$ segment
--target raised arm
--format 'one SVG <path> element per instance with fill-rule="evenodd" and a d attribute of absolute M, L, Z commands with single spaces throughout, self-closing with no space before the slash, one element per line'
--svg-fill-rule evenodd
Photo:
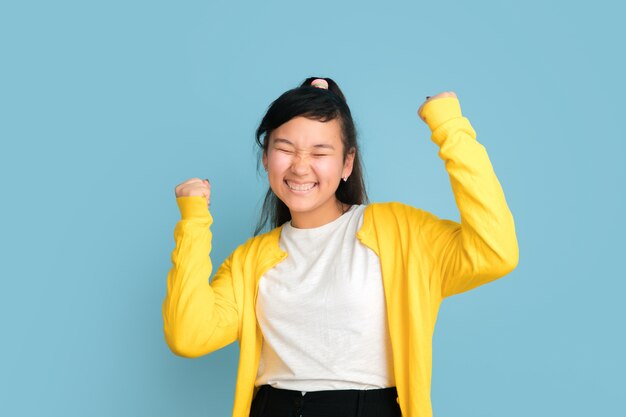
<path fill-rule="evenodd" d="M 188 357 L 197 357 L 214 351 L 235 341 L 238 334 L 238 312 L 232 282 L 230 257 L 221 265 L 210 284 L 209 280 L 212 270 L 212 265 L 210 257 L 212 235 L 210 229 L 213 220 L 207 208 L 208 196 L 177 196 L 177 203 L 182 216 L 174 230 L 175 247 L 171 256 L 172 265 L 167 278 L 167 292 L 162 308 L 165 338 L 170 349 L 178 355 Z"/>
<path fill-rule="evenodd" d="M 432 139 L 440 148 L 439 154 L 449 175 L 453 192 L 460 214 L 460 223 L 448 220 L 442 220 L 429 213 L 424 216 L 420 229 L 433 255 L 436 270 L 435 276 L 441 289 L 441 296 L 445 297 L 467 291 L 503 276 L 513 270 L 518 264 L 518 246 L 513 217 L 506 202 L 504 194 L 485 149 L 476 139 L 476 134 L 468 119 L 462 116 L 459 101 L 453 93 L 445 93 L 427 100 L 417 113 L 431 127 Z"/>

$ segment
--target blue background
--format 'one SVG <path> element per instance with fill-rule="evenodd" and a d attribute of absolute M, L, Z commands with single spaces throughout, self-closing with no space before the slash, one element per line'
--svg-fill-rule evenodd
<path fill-rule="evenodd" d="M 226 416 L 231 413 L 238 354 L 237 343 L 198 360 L 175 357 L 168 349 L 162 335 L 161 308 L 178 214 L 173 187 L 192 176 L 211 179 L 215 264 L 251 235 L 267 183 L 257 169 L 253 133 L 271 100 L 311 75 L 333 77 L 344 90 L 358 126 L 371 201 L 403 201 L 446 218 L 459 219 L 446 171 L 416 111 L 426 95 L 453 90 L 488 151 L 516 221 L 521 257 L 517 270 L 498 281 L 444 301 L 435 334 L 432 395 L 435 416 L 566 416 L 617 415 L 623 408 L 625 361 L 624 306 L 624 157 L 624 7 L 616 2 L 526 1 L 346 2 L 91 1 L 5 2 L 0 6 L 1 272 L 0 414 L 4 416 Z"/>

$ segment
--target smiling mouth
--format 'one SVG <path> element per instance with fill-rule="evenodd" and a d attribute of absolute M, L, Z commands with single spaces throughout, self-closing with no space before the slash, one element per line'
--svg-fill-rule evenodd
<path fill-rule="evenodd" d="M 315 182 L 313 182 L 301 184 L 294 183 L 286 180 L 284 182 L 287 186 L 290 189 L 294 191 L 308 191 L 314 188 L 318 184 Z"/>

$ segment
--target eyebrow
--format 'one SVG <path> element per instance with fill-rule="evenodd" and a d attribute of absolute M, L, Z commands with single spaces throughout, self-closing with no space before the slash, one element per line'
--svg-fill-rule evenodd
<path fill-rule="evenodd" d="M 281 143 L 287 144 L 291 146 L 294 146 L 292 142 L 286 139 L 282 138 L 275 138 L 274 140 L 274 144 Z M 316 148 L 320 148 L 333 150 L 335 149 L 332 145 L 328 144 L 317 144 L 312 147 Z"/>

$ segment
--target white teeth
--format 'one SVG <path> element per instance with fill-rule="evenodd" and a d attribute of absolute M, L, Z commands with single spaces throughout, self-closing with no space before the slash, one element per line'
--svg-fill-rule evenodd
<path fill-rule="evenodd" d="M 286 183 L 290 189 L 297 191 L 307 191 L 313 188 L 316 184 L 316 183 L 301 184 L 301 185 L 296 184 L 286 181 Z"/>

